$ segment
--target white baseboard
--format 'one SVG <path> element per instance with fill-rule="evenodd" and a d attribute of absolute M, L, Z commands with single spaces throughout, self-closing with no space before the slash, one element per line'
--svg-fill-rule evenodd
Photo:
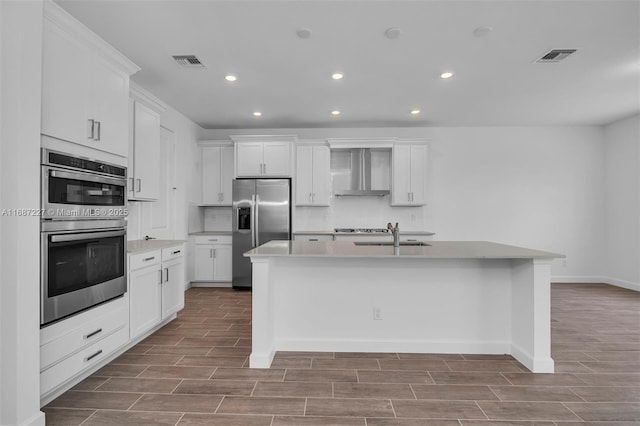
<path fill-rule="evenodd" d="M 551 283 L 602 283 L 611 285 L 636 291 L 640 291 L 640 283 L 636 283 L 624 280 L 603 276 L 551 276 Z"/>
<path fill-rule="evenodd" d="M 229 282 L 191 282 L 189 287 L 202 287 L 221 288 L 231 288 L 232 284 Z"/>
<path fill-rule="evenodd" d="M 359 340 L 349 339 L 317 339 L 294 338 L 290 339 L 276 339 L 276 349 L 280 351 L 340 352 L 383 352 L 392 353 L 396 352 L 413 353 L 458 353 L 475 354 L 479 353 L 492 354 L 508 354 L 511 347 L 510 341 L 496 341 L 434 340 L 381 340 L 363 339 Z"/>
<path fill-rule="evenodd" d="M 520 347 L 512 343 L 511 346 L 511 355 L 531 371 L 535 373 L 554 373 L 554 360 L 550 357 L 540 358 L 536 358 L 532 357 L 530 353 L 524 350 Z"/>
<path fill-rule="evenodd" d="M 628 289 L 638 291 L 640 292 L 640 283 L 636 283 L 624 280 L 614 278 L 610 277 L 602 277 L 603 281 L 604 282 L 608 284 Z"/>

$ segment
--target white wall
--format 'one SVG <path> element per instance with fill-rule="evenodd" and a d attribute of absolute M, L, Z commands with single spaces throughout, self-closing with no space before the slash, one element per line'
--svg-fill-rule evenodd
<path fill-rule="evenodd" d="M 473 127 L 446 128 L 427 128 L 278 129 L 205 130 L 204 137 L 208 139 L 226 139 L 231 134 L 297 134 L 299 139 L 319 139 L 335 137 L 372 137 L 429 138 L 429 166 L 427 176 L 427 206 L 420 208 L 391 208 L 384 199 L 358 198 L 333 200 L 330 208 L 296 208 L 294 229 L 324 229 L 336 226 L 383 226 L 389 221 L 399 221 L 401 229 L 434 231 L 438 240 L 487 240 L 561 253 L 567 256 L 566 267 L 562 261 L 555 261 L 552 271 L 555 279 L 567 281 L 599 280 L 602 273 L 602 248 L 604 217 L 602 201 L 604 194 L 603 129 L 599 127 Z"/>
<path fill-rule="evenodd" d="M 169 107 L 166 111 L 161 114 L 161 125 L 175 133 L 176 140 L 175 163 L 176 171 L 175 210 L 173 225 L 173 239 L 187 240 L 189 223 L 198 221 L 198 209 L 195 205 L 200 201 L 200 156 L 197 141 L 201 138 L 200 133 L 204 130 L 177 111 Z M 128 231 L 128 240 L 138 240 L 147 235 L 153 236 L 153 232 L 149 230 L 150 224 L 149 218 L 152 202 L 129 202 Z M 161 170 L 160 173 L 166 173 L 166 170 Z"/>
<path fill-rule="evenodd" d="M 42 1 L 0 1 L 0 206 L 10 210 L 0 218 L 0 425 L 44 425 L 44 415 L 39 409 L 40 396 L 39 381 L 39 292 L 40 288 L 39 265 L 39 219 L 38 215 L 17 216 L 9 209 L 40 209 L 39 182 L 40 169 L 39 160 L 40 136 L 42 29 Z"/>
<path fill-rule="evenodd" d="M 640 291 L 640 114 L 614 123 L 605 127 L 604 133 L 605 145 L 605 199 L 604 197 L 606 231 L 604 240 L 606 265 L 604 273 L 608 282 L 629 288 L 633 288 Z"/>

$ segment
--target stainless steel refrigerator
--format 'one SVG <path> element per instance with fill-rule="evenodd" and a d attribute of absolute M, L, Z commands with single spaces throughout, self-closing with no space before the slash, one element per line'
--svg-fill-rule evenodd
<path fill-rule="evenodd" d="M 253 248 L 272 240 L 291 240 L 291 198 L 290 179 L 234 179 L 233 184 L 232 230 L 233 270 L 232 285 L 234 289 L 251 289 L 252 282 L 251 265 L 250 259 L 242 255 Z"/>

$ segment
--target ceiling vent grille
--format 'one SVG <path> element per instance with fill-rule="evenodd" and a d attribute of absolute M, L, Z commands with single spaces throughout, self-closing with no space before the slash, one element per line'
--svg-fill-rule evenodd
<path fill-rule="evenodd" d="M 176 63 L 180 66 L 184 68 L 205 68 L 205 65 L 201 61 L 201 60 L 194 55 L 173 55 L 172 57 Z"/>
<path fill-rule="evenodd" d="M 577 49 L 553 49 L 542 56 L 535 61 L 537 63 L 555 63 L 559 62 L 563 60 L 577 51 Z"/>

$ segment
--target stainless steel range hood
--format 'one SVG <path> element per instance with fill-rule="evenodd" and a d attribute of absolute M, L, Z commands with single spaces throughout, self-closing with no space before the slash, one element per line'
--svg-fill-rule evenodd
<path fill-rule="evenodd" d="M 391 192 L 388 190 L 372 189 L 372 173 L 371 148 L 350 148 L 351 171 L 350 188 L 341 189 L 335 192 L 335 196 L 382 196 L 387 195 Z"/>

